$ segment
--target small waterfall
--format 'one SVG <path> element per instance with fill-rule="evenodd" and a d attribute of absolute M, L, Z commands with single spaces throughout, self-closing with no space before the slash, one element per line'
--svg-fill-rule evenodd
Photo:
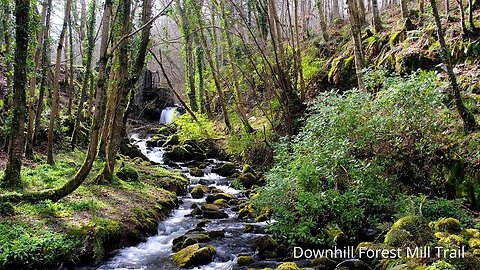
<path fill-rule="evenodd" d="M 175 107 L 168 107 L 164 109 L 163 109 L 161 113 L 160 120 L 160 124 L 171 124 L 176 116 L 178 115 L 177 108 Z"/>

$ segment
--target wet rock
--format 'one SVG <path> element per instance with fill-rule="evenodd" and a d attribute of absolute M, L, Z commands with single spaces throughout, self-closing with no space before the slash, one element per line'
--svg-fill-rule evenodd
<path fill-rule="evenodd" d="M 155 181 L 155 185 L 160 188 L 162 188 L 166 190 L 174 192 L 178 195 L 185 195 L 187 190 L 188 180 L 181 181 L 180 179 L 176 179 L 168 177 L 163 177 Z"/>
<path fill-rule="evenodd" d="M 129 182 L 138 182 L 139 175 L 137 171 L 133 168 L 128 166 L 124 166 L 120 168 L 116 174 L 117 177 L 122 180 Z"/>
<path fill-rule="evenodd" d="M 215 181 L 210 179 L 201 179 L 197 182 L 200 184 L 209 186 L 208 185 L 216 184 L 215 183 Z"/>
<path fill-rule="evenodd" d="M 163 162 L 166 165 L 174 169 L 177 169 L 181 167 L 179 165 L 168 158 L 166 157 L 164 157 Z"/>
<path fill-rule="evenodd" d="M 205 204 L 201 206 L 201 209 L 205 211 L 220 211 L 220 207 L 216 205 L 212 204 Z"/>
<path fill-rule="evenodd" d="M 15 209 L 12 203 L 8 202 L 0 202 L 0 216 L 11 216 L 15 215 Z"/>
<path fill-rule="evenodd" d="M 196 208 L 194 209 L 190 212 L 191 217 L 192 216 L 199 216 L 203 215 L 203 211 L 199 208 Z"/>
<path fill-rule="evenodd" d="M 251 264 L 255 261 L 254 260 L 252 256 L 238 256 L 237 259 L 237 265 L 242 266 L 246 266 Z"/>
<path fill-rule="evenodd" d="M 215 231 L 210 231 L 208 232 L 208 236 L 213 239 L 216 238 L 224 238 L 225 236 L 225 231 L 221 230 L 213 230 Z"/>
<path fill-rule="evenodd" d="M 218 188 L 214 187 L 213 188 L 212 187 L 210 191 L 212 194 L 223 193 L 223 190 L 222 190 Z"/>
<path fill-rule="evenodd" d="M 204 265 L 209 264 L 212 260 L 217 251 L 214 247 L 210 245 L 201 248 L 199 244 L 194 244 L 183 249 L 179 251 L 172 256 L 172 260 L 181 268 L 186 268 L 194 266 Z"/>
<path fill-rule="evenodd" d="M 192 198 L 198 199 L 203 197 L 205 194 L 209 192 L 209 188 L 207 186 L 203 185 L 196 185 L 192 190 L 190 193 L 191 193 Z"/>
<path fill-rule="evenodd" d="M 198 228 L 202 228 L 206 226 L 206 224 L 210 221 L 204 220 L 200 221 L 199 223 L 197 223 L 196 227 Z"/>
<path fill-rule="evenodd" d="M 219 199 L 223 199 L 227 201 L 229 201 L 236 198 L 235 197 L 235 196 L 231 194 L 225 193 L 219 193 L 215 194 L 212 194 L 208 196 L 207 195 L 206 202 L 208 203 L 212 203 Z"/>
<path fill-rule="evenodd" d="M 194 176 L 195 177 L 200 177 L 204 176 L 204 171 L 198 168 L 199 167 L 194 167 L 189 170 L 190 175 Z"/>
<path fill-rule="evenodd" d="M 317 267 L 318 266 L 323 266 L 323 268 L 328 269 L 334 269 L 338 263 L 335 261 L 329 258 L 325 257 L 317 257 L 311 261 L 311 266 Z"/>
<path fill-rule="evenodd" d="M 185 235 L 175 238 L 172 243 L 172 250 L 175 252 L 180 250 L 188 246 L 199 243 L 203 243 L 211 241 L 211 240 L 210 236 L 202 231 L 190 231 L 185 234 Z"/>
<path fill-rule="evenodd" d="M 266 257 L 263 255 L 268 255 L 265 253 L 270 252 L 275 250 L 277 246 L 277 242 L 270 236 L 266 235 L 258 238 L 253 241 L 252 248 L 254 251 L 258 252 L 260 257 Z"/>
<path fill-rule="evenodd" d="M 120 146 L 120 153 L 133 159 L 137 158 L 141 158 L 142 160 L 149 161 L 149 159 L 137 148 L 131 144 L 129 143 L 125 143 L 121 142 L 123 143 Z"/>
<path fill-rule="evenodd" d="M 165 140 L 163 136 L 156 135 L 150 138 L 151 139 L 146 140 L 146 146 L 149 147 L 158 147 L 158 146 L 163 144 L 164 140 Z"/>
<path fill-rule="evenodd" d="M 245 233 L 252 233 L 254 230 L 254 226 L 250 224 L 246 224 L 243 231 Z"/>
<path fill-rule="evenodd" d="M 231 176 L 235 173 L 237 172 L 236 166 L 232 163 L 227 162 L 213 168 L 212 167 L 212 172 L 219 174 L 221 176 L 227 177 Z"/>
<path fill-rule="evenodd" d="M 221 207 L 226 207 L 228 206 L 228 202 L 224 199 L 218 199 L 214 201 L 213 204 Z"/>
<path fill-rule="evenodd" d="M 293 262 L 287 262 L 283 263 L 276 268 L 274 269 L 277 270 L 300 270 L 300 268 Z"/>
<path fill-rule="evenodd" d="M 210 219 L 225 219 L 229 217 L 227 213 L 223 211 L 219 210 L 220 211 L 203 211 L 203 218 Z"/>

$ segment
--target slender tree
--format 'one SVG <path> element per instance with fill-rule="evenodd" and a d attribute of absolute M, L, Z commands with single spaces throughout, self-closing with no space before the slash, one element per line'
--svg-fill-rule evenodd
<path fill-rule="evenodd" d="M 355 63 L 355 67 L 358 87 L 361 91 L 365 92 L 366 90 L 362 77 L 362 73 L 364 61 L 362 47 L 361 32 L 361 28 L 358 22 L 358 14 L 356 9 L 355 0 L 347 0 L 348 11 L 351 28 L 351 32 L 353 41 Z"/>
<path fill-rule="evenodd" d="M 381 32 L 382 28 L 382 24 L 378 7 L 378 0 L 371 0 L 372 12 L 372 25 L 375 32 L 377 33 Z"/>
<path fill-rule="evenodd" d="M 95 26 L 96 18 L 95 13 L 96 5 L 96 1 L 90 1 L 89 9 L 88 14 L 87 33 L 86 52 L 85 58 L 83 62 L 84 68 L 81 93 L 79 102 L 77 107 L 75 123 L 71 139 L 71 146 L 74 147 L 76 143 L 77 138 L 81 125 L 83 118 L 84 103 L 85 103 L 87 95 L 87 89 L 89 88 L 92 71 L 92 66 L 93 54 L 95 43 Z"/>
<path fill-rule="evenodd" d="M 32 69 L 33 73 L 30 78 L 29 83 L 29 93 L 30 95 L 28 105 L 28 119 L 25 155 L 26 159 L 33 159 L 33 150 L 32 141 L 29 139 L 32 137 L 34 130 L 34 122 L 35 114 L 34 110 L 35 104 L 35 93 L 37 85 L 37 76 L 38 68 L 40 64 L 43 43 L 45 37 L 44 33 L 46 28 L 45 22 L 47 13 L 48 5 L 48 1 L 46 0 L 42 3 L 42 9 L 40 21 L 40 30 L 37 35 L 37 41 L 35 50 L 34 54 L 33 63 Z"/>
<path fill-rule="evenodd" d="M 222 17 L 223 26 L 225 39 L 227 40 L 227 47 L 230 63 L 232 74 L 232 79 L 234 87 L 235 95 L 235 102 L 240 119 L 247 133 L 253 133 L 254 131 L 248 120 L 244 106 L 245 103 L 243 95 L 240 88 L 239 79 L 236 60 L 234 55 L 233 46 L 231 35 L 228 31 L 231 27 L 228 23 L 228 20 L 223 0 L 218 0 Z"/>
<path fill-rule="evenodd" d="M 28 43 L 29 37 L 28 28 L 24 26 L 29 24 L 29 20 L 30 0 L 15 0 L 15 39 L 16 45 L 15 49 L 14 62 L 13 94 L 12 103 L 12 120 L 9 143 L 7 163 L 3 180 L 3 185 L 7 187 L 14 187 L 19 185 L 21 181 L 21 176 L 20 174 L 22 162 L 22 158 L 24 151 L 24 136 L 26 105 L 26 65 L 28 50 Z"/>
<path fill-rule="evenodd" d="M 316 3 L 317 8 L 319 13 L 319 25 L 322 36 L 324 41 L 327 42 L 328 40 L 328 34 L 325 19 L 324 4 L 324 0 L 317 0 Z M 337 2 L 335 0 L 333 1 Z"/>
<path fill-rule="evenodd" d="M 466 108 L 461 97 L 460 88 L 458 84 L 456 76 L 453 70 L 453 66 L 444 37 L 444 34 L 440 18 L 435 0 L 430 0 L 430 2 L 437 30 L 438 40 L 440 44 L 442 53 L 441 55 L 446 66 L 447 72 L 452 89 L 456 107 L 462 119 L 465 131 L 470 132 L 477 130 L 478 128 L 474 115 Z"/>
<path fill-rule="evenodd" d="M 61 69 L 61 61 L 64 42 L 65 34 L 70 14 L 71 0 L 66 0 L 66 4 L 65 8 L 64 19 L 58 43 L 56 55 L 55 69 L 53 86 L 52 97 L 52 104 L 50 113 L 50 117 L 48 130 L 47 153 L 47 164 L 54 164 L 53 149 L 55 122 L 57 118 L 58 114 L 59 102 L 59 87 L 60 89 L 59 81 Z"/>

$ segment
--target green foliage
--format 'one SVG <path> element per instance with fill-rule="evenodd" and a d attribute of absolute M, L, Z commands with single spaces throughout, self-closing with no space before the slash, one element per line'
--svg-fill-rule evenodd
<path fill-rule="evenodd" d="M 17 266 L 27 266 L 32 269 L 45 267 L 61 260 L 65 261 L 71 259 L 70 256 L 77 243 L 75 239 L 62 234 L 45 229 L 32 227 L 31 224 L 27 224 L 8 222 L 2 222 L 0 225 L 0 268 L 13 269 Z"/>
<path fill-rule="evenodd" d="M 320 71 L 323 67 L 324 67 L 325 63 L 324 59 L 316 58 L 314 54 L 311 52 L 302 52 L 302 69 L 305 82 L 308 84 L 308 82 L 312 80 Z"/>
<path fill-rule="evenodd" d="M 380 223 L 387 221 L 407 204 L 405 196 L 398 196 L 405 188 L 405 183 L 400 182 L 400 176 L 404 171 L 403 167 L 398 165 L 417 156 L 420 159 L 433 155 L 441 145 L 436 135 L 446 128 L 449 115 L 446 107 L 441 103 L 442 97 L 436 88 L 436 78 L 434 73 L 420 73 L 407 78 L 385 78 L 383 87 L 375 97 L 355 90 L 340 94 L 333 92 L 321 94 L 316 101 L 310 105 L 310 113 L 301 132 L 290 141 L 282 141 L 275 146 L 275 166 L 266 174 L 267 184 L 261 191 L 254 204 L 258 210 L 267 207 L 274 209 L 273 218 L 277 221 L 269 228 L 275 235 L 291 241 L 325 243 L 325 231 L 319 230 L 329 224 L 337 226 L 350 237 L 356 236 L 359 229 L 376 227 Z M 423 211 L 430 217 L 454 211 L 448 208 L 438 209 L 429 201 L 423 205 Z M 412 172 L 414 179 L 429 179 L 423 170 L 414 168 Z M 459 209 L 455 203 L 444 203 L 445 206 L 455 206 L 455 210 Z M 434 186 L 438 183 L 430 183 Z"/>
<path fill-rule="evenodd" d="M 215 125 L 206 115 L 200 114 L 196 114 L 198 121 L 194 121 L 190 114 L 187 113 L 182 115 L 175 118 L 174 122 L 180 129 L 178 133 L 179 139 L 182 142 L 189 140 L 202 140 L 217 137 L 223 135 L 215 129 Z"/>

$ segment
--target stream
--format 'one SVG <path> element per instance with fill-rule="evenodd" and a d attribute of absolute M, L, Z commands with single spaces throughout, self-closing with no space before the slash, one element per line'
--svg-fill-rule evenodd
<path fill-rule="evenodd" d="M 231 180 L 210 171 L 212 167 L 223 162 L 215 159 L 208 159 L 209 164 L 204 170 L 205 175 L 201 177 L 195 177 L 189 174 L 189 170 L 185 163 L 177 163 L 181 169 L 174 170 L 180 170 L 187 176 L 190 181 L 186 196 L 179 196 L 180 206 L 173 211 L 169 217 L 159 223 L 157 235 L 151 236 L 146 241 L 135 246 L 127 247 L 113 252 L 111 257 L 95 269 L 154 269 L 163 270 L 181 269 L 170 259 L 173 254 L 172 247 L 173 240 L 196 228 L 198 223 L 203 220 L 190 215 L 193 203 L 200 206 L 206 202 L 205 198 L 193 199 L 190 193 L 191 188 L 200 182 L 207 185 L 211 188 L 217 188 L 236 197 L 245 199 L 245 195 L 240 191 L 233 188 Z M 240 220 L 230 206 L 222 210 L 228 214 L 228 218 L 220 219 L 210 219 L 203 228 L 207 231 L 225 231 L 225 237 L 215 238 L 206 244 L 214 246 L 218 251 L 210 264 L 197 267 L 191 269 L 243 269 L 247 267 L 237 267 L 236 258 L 239 254 L 254 256 L 255 254 L 251 247 L 253 240 L 263 235 L 263 227 L 267 224 L 264 222 L 258 223 Z M 163 155 L 165 151 L 162 147 L 147 147 L 146 142 L 148 138 L 141 138 L 136 134 L 132 134 L 131 139 L 150 160 L 172 170 L 169 166 L 163 164 Z M 274 267 L 280 263 L 271 261 L 257 261 L 253 267 Z M 245 224 L 253 225 L 256 229 L 251 233 L 244 233 Z"/>

